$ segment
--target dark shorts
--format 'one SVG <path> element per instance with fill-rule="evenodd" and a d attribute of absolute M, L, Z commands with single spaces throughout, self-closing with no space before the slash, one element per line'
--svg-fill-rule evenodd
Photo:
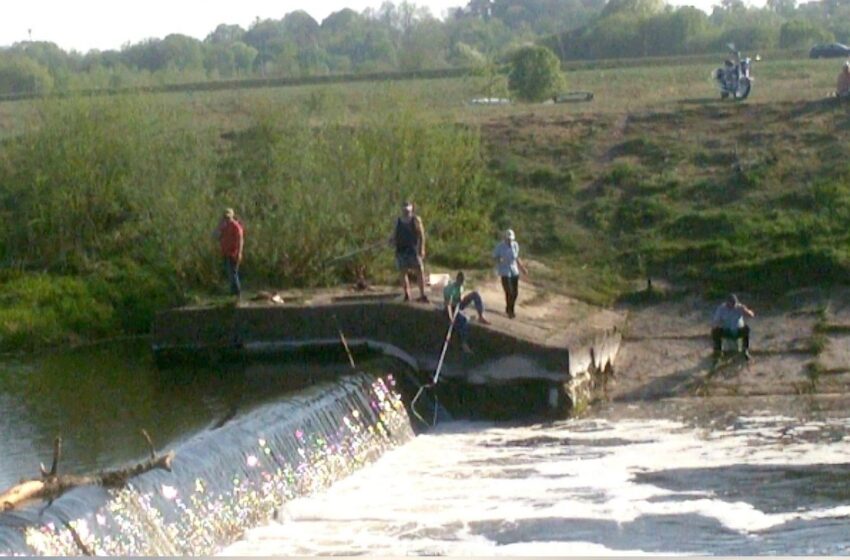
<path fill-rule="evenodd" d="M 419 256 L 415 253 L 403 252 L 405 253 L 396 253 L 396 263 L 399 271 L 404 271 L 412 269 L 419 270 L 422 266 L 422 262 Z"/>

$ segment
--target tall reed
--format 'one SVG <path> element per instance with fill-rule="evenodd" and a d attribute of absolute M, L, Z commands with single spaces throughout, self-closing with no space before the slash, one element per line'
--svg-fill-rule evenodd
<path fill-rule="evenodd" d="M 158 289 L 181 293 L 217 290 L 222 275 L 212 232 L 225 206 L 236 208 L 246 226 L 245 273 L 250 287 L 316 286 L 344 280 L 351 267 L 326 267 L 336 255 L 388 238 L 402 198 L 416 202 L 429 232 L 429 251 L 435 261 L 459 265 L 485 263 L 490 236 L 488 183 L 478 131 L 430 118 L 395 98 L 373 97 L 356 121 L 348 119 L 342 110 L 323 116 L 304 106 L 261 103 L 250 109 L 248 126 L 223 132 L 194 122 L 186 108 L 149 95 L 105 97 L 39 101 L 37 122 L 31 129 L 0 144 L 0 211 L 7 225 L 0 234 L 0 261 L 6 269 L 46 272 L 57 277 L 99 278 L 92 291 L 98 301 L 122 308 L 119 315 L 137 317 L 131 322 L 98 310 L 98 317 L 110 316 L 114 325 L 140 324 L 152 314 L 151 301 L 169 302 L 152 295 Z M 389 274 L 392 265 L 389 250 L 359 257 L 357 263 L 378 276 Z M 142 286 L 145 296 L 131 295 Z"/>

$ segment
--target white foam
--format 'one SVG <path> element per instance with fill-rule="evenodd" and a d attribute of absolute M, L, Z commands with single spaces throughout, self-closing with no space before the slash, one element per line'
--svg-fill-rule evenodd
<path fill-rule="evenodd" d="M 604 528 L 612 522 L 622 526 L 648 516 L 690 516 L 695 515 L 712 520 L 745 538 L 795 520 L 842 518 L 850 515 L 850 506 L 820 507 L 800 511 L 769 513 L 741 499 L 729 500 L 698 487 L 674 491 L 635 479 L 636 474 L 681 469 L 718 469 L 734 465 L 801 465 L 846 463 L 850 452 L 848 439 L 813 442 L 788 437 L 790 433 L 812 433 L 826 428 L 848 430 L 848 419 L 800 424 L 800 420 L 778 416 L 752 416 L 739 418 L 735 429 L 700 430 L 672 420 L 582 420 L 551 425 L 508 428 L 485 424 L 451 423 L 386 454 L 381 460 L 315 496 L 290 502 L 285 512 L 286 521 L 250 531 L 243 540 L 223 551 L 227 555 L 257 554 L 270 555 L 354 554 L 393 555 L 552 555 L 640 554 L 649 549 L 656 556 L 658 535 L 648 535 L 627 546 L 608 547 Z M 562 536 L 555 540 L 522 530 L 560 519 L 567 526 L 578 523 L 600 528 L 598 538 Z M 707 538 L 704 552 L 712 552 L 712 540 Z M 679 553 L 674 543 L 668 553 Z"/>

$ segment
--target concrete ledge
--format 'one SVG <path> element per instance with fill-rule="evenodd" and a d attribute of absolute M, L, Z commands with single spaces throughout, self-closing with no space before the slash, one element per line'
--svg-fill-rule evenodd
<path fill-rule="evenodd" d="M 426 380 L 436 367 L 448 326 L 448 320 L 443 310 L 433 305 L 404 303 L 368 295 L 362 299 L 352 296 L 340 301 L 324 301 L 319 297 L 303 305 L 253 305 L 241 307 L 187 308 L 165 311 L 157 315 L 153 330 L 153 349 L 159 364 L 164 365 L 181 356 L 216 359 L 266 357 L 308 350 L 320 356 L 344 359 L 338 333 L 342 329 L 352 347 L 365 351 L 377 352 L 397 358 L 421 374 L 420 380 Z M 506 405 L 517 398 L 516 388 L 523 387 L 529 415 L 542 412 L 563 416 L 587 404 L 611 372 L 621 339 L 621 323 L 611 320 L 606 328 L 574 322 L 565 324 L 563 332 L 541 327 L 542 321 L 526 325 L 491 316 L 492 325 L 470 324 L 470 341 L 475 353 L 464 355 L 455 336 L 446 355 L 440 381 L 459 392 L 467 391 L 464 407 L 475 392 L 487 392 L 488 409 L 499 410 L 499 401 Z"/>

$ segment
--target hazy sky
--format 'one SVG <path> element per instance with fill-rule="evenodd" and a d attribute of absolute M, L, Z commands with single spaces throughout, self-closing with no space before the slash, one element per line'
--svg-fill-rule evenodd
<path fill-rule="evenodd" d="M 237 24 L 247 28 L 256 17 L 279 19 L 289 12 L 302 8 L 320 22 L 327 15 L 342 8 L 349 7 L 359 12 L 368 7 L 378 7 L 382 0 L 101 0 L 23 0 L 15 2 L 8 1 L 0 14 L 0 47 L 28 39 L 30 31 L 33 40 L 52 41 L 65 50 L 117 49 L 127 42 L 133 43 L 151 37 L 161 38 L 170 33 L 179 33 L 202 39 L 220 23 Z M 448 8 L 465 5 L 467 0 L 413 0 L 416 5 L 429 7 L 434 15 L 442 17 Z M 689 3 L 705 9 L 716 1 L 708 0 L 678 0 L 674 3 Z"/>

